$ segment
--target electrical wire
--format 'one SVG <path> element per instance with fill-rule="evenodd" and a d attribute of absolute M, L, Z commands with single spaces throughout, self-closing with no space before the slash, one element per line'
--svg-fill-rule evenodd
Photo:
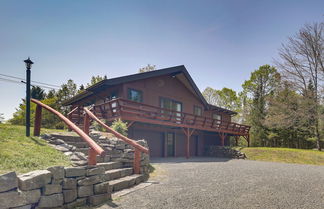
<path fill-rule="evenodd" d="M 34 81 L 32 80 L 31 82 L 40 84 L 48 86 L 51 86 L 56 88 L 60 88 L 60 86 L 51 84 L 44 83 L 42 82 Z M 14 76 L 3 74 L 0 73 L 0 76 L 4 76 L 5 77 L 17 79 L 26 81 L 26 79 Z"/>
<path fill-rule="evenodd" d="M 26 81 L 18 81 L 5 78 L 1 78 L 0 76 L 0 81 L 8 82 L 10 83 L 23 84 L 24 86 L 25 82 Z M 32 84 L 30 85 L 40 87 L 42 88 L 53 89 L 55 90 L 58 89 L 58 88 L 41 85 L 40 85 L 36 84 L 38 85 Z"/>

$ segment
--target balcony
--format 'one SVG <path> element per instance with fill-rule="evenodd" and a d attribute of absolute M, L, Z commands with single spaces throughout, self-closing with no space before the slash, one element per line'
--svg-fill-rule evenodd
<path fill-rule="evenodd" d="M 92 110 L 97 117 L 104 119 L 108 121 L 112 121 L 119 118 L 126 121 L 130 121 L 147 123 L 161 125 L 169 126 L 186 128 L 190 128 L 198 130 L 202 130 L 222 133 L 239 136 L 248 136 L 249 134 L 250 126 L 240 124 L 221 120 L 213 119 L 209 117 L 198 116 L 190 113 L 180 112 L 158 107 L 128 100 L 119 98 L 100 104 L 93 106 Z M 70 117 L 75 123 L 82 124 L 83 119 L 82 121 L 81 117 L 82 113 L 80 109 L 72 112 Z"/>

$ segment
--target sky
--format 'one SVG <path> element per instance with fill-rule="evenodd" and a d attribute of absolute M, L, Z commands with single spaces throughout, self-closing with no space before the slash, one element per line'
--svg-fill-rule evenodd
<path fill-rule="evenodd" d="M 138 69 L 148 64 L 155 65 L 159 69 L 179 65 L 185 66 L 202 92 L 208 86 L 217 89 L 228 87 L 240 92 L 243 81 L 249 79 L 250 73 L 262 65 L 267 64 L 274 65 L 274 59 L 278 59 L 278 50 L 288 37 L 294 35 L 304 24 L 309 23 L 324 21 L 324 0 L 318 0 L 216 0 L 212 1 L 198 0 L 129 1 L 119 0 L 94 0 L 90 1 L 80 0 L 76 1 L 68 0 L 32 0 L 28 1 L 10 0 L 0 0 L 0 74 L 25 78 L 25 67 L 23 60 L 29 56 L 34 62 L 32 69 L 32 80 L 55 85 L 60 85 L 69 79 L 73 79 L 78 85 L 88 83 L 92 75 L 106 75 L 111 78 L 136 73 Z M 25 85 L 7 82 L 0 80 L 0 113 L 4 113 L 5 118 L 9 119 L 25 95 Z"/>

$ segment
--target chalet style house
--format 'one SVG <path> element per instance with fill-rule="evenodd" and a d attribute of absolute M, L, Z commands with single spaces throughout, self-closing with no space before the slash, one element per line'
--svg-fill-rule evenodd
<path fill-rule="evenodd" d="M 249 142 L 249 126 L 244 125 L 231 122 L 231 117 L 237 113 L 207 103 L 186 69 L 184 65 L 173 67 L 109 79 L 104 80 L 95 84 L 79 94 L 65 102 L 65 105 L 71 106 L 71 110 L 76 109 L 80 110 L 79 106 L 92 106 L 92 111 L 95 115 L 109 124 L 116 119 L 120 119 L 128 122 L 128 137 L 135 140 L 146 139 L 149 145 L 151 157 L 158 157 L 203 156 L 207 147 L 216 145 L 223 146 L 229 145 L 229 136 L 234 136 L 237 142 L 239 137 L 243 137 Z M 71 114 L 70 119 L 77 124 L 82 125 L 82 112 L 76 111 Z"/>

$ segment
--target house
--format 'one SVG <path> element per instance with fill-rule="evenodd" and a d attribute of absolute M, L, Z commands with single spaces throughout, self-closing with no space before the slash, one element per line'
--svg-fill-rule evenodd
<path fill-rule="evenodd" d="M 140 73 L 104 80 L 95 84 L 79 94 L 65 102 L 64 105 L 70 105 L 72 109 L 78 110 L 71 113 L 70 118 L 77 124 L 82 125 L 82 114 L 79 107 L 92 105 L 92 110 L 99 118 L 105 120 L 108 124 L 118 118 L 128 122 L 128 137 L 136 140 L 145 138 L 147 140 L 150 150 L 150 156 L 155 157 L 203 156 L 207 147 L 215 145 L 224 146 L 229 145 L 229 136 L 234 136 L 237 142 L 239 137 L 243 137 L 249 142 L 249 126 L 244 125 L 231 122 L 231 117 L 238 113 L 208 104 L 194 82 L 185 67 L 181 66 L 172 67 L 148 72 Z"/>

